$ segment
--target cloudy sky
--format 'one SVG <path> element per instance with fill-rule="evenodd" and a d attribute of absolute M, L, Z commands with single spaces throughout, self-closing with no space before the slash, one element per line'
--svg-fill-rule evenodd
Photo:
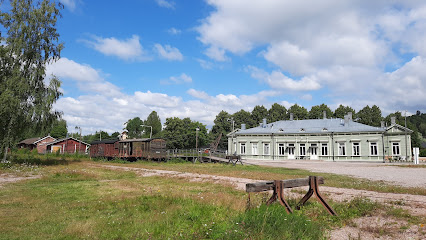
<path fill-rule="evenodd" d="M 146 118 L 151 111 L 157 111 L 163 123 L 167 117 L 187 117 L 211 126 L 216 115 L 222 110 L 233 113 L 241 109 L 251 111 L 255 105 L 263 105 L 268 108 L 276 102 L 288 107 L 295 103 L 305 106 L 309 110 L 311 106 L 326 103 L 334 110 L 339 104 L 348 105 L 358 110 L 367 105 L 379 105 L 384 115 L 397 111 L 426 111 L 426 2 L 422 0 L 380 0 L 370 1 L 348 0 L 297 1 L 291 0 L 217 0 L 195 1 L 160 0 L 97 1 L 79 0 L 60 0 L 65 6 L 62 19 L 58 21 L 58 29 L 65 46 L 60 60 L 48 67 L 48 71 L 61 78 L 64 96 L 57 101 L 55 108 L 62 111 L 71 131 L 76 126 L 82 127 L 84 135 L 102 129 L 111 133 L 123 129 L 123 123 L 134 117 Z"/>

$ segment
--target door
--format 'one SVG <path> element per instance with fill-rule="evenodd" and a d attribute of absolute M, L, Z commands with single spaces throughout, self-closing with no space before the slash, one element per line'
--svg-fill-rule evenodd
<path fill-rule="evenodd" d="M 289 143 L 288 146 L 288 159 L 295 159 L 295 144 L 293 143 Z"/>
<path fill-rule="evenodd" d="M 315 142 L 315 144 L 311 144 L 311 149 L 310 147 L 311 153 L 310 159 L 314 160 L 318 160 L 318 146 Z"/>

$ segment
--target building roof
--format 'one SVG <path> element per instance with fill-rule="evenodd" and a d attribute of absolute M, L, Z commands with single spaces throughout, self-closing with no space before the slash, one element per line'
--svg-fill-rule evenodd
<path fill-rule="evenodd" d="M 32 138 L 26 139 L 18 143 L 19 144 L 24 144 L 29 145 L 34 144 L 35 146 L 36 141 L 37 143 L 39 139 L 40 141 L 40 137 L 34 137 L 36 138 Z"/>
<path fill-rule="evenodd" d="M 57 143 L 65 141 L 71 139 L 75 141 L 79 142 L 86 145 L 90 146 L 90 144 L 84 142 L 79 140 L 72 137 L 68 137 L 68 138 L 59 139 L 55 141 L 45 144 L 48 145 L 53 145 Z"/>
<path fill-rule="evenodd" d="M 103 143 L 108 144 L 112 144 L 119 141 L 118 139 L 104 139 L 106 140 L 94 141 L 91 143 L 92 145 L 97 144 L 101 144 Z"/>
<path fill-rule="evenodd" d="M 338 118 L 334 119 L 320 119 L 298 120 L 293 120 L 279 121 L 244 130 L 240 130 L 234 134 L 236 135 L 255 134 L 322 134 L 334 132 L 335 133 L 341 133 L 364 132 L 383 132 L 386 130 L 384 128 L 374 127 L 359 123 L 351 121 L 351 120 L 346 123 L 343 119 Z"/>
<path fill-rule="evenodd" d="M 45 139 L 49 138 L 49 137 L 55 140 L 53 141 L 55 141 L 57 140 L 49 135 L 48 136 L 41 138 L 38 139 L 38 140 L 34 142 L 35 144 L 39 142 L 44 140 Z"/>
<path fill-rule="evenodd" d="M 130 139 L 120 140 L 120 142 L 147 142 L 153 139 L 149 138 L 142 138 L 140 139 Z"/>

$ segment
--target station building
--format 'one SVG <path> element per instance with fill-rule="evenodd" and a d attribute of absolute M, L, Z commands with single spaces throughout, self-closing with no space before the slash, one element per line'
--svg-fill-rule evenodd
<path fill-rule="evenodd" d="M 244 124 L 238 129 L 227 135 L 228 139 L 228 153 L 231 154 L 241 155 L 241 159 L 268 160 L 277 160 L 298 159 L 315 160 L 338 161 L 383 161 L 392 159 L 397 160 L 411 159 L 411 130 L 395 123 L 395 118 L 392 118 L 390 126 L 385 127 L 383 121 L 381 127 L 374 127 L 353 121 L 351 114 L 346 115 L 344 119 L 337 118 L 333 119 L 324 119 L 293 120 L 292 113 L 289 120 L 266 123 L 266 119 L 257 127 L 246 129 Z"/>

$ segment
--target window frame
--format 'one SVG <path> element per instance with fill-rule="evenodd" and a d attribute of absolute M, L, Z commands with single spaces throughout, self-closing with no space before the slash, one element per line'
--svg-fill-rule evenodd
<path fill-rule="evenodd" d="M 258 155 L 258 144 L 256 143 L 252 143 L 252 155 Z"/>
<path fill-rule="evenodd" d="M 338 145 L 338 156 L 347 156 L 346 153 L 346 143 L 344 142 L 338 142 L 337 147 Z"/>
<path fill-rule="evenodd" d="M 279 143 L 278 146 L 278 152 L 279 156 L 284 156 L 285 154 L 285 144 L 283 143 Z"/>
<path fill-rule="evenodd" d="M 270 143 L 264 143 L 263 146 L 263 155 L 270 155 Z"/>
<path fill-rule="evenodd" d="M 378 143 L 376 142 L 370 142 L 370 156 L 378 156 Z M 373 151 L 373 145 L 374 147 L 375 154 Z"/>
<path fill-rule="evenodd" d="M 245 143 L 240 143 L 240 153 L 241 155 L 245 155 L 246 153 L 246 143 L 244 142 Z"/>
<path fill-rule="evenodd" d="M 401 151 L 400 144 L 399 142 L 392 142 L 392 156 L 399 156 L 401 155 Z M 395 150 L 397 150 L 397 153 L 395 153 Z"/>
<path fill-rule="evenodd" d="M 328 156 L 328 143 L 322 143 L 321 146 L 321 156 Z M 324 153 L 325 151 L 325 155 Z"/>
<path fill-rule="evenodd" d="M 361 156 L 361 146 L 360 142 L 352 142 L 352 156 Z"/>

